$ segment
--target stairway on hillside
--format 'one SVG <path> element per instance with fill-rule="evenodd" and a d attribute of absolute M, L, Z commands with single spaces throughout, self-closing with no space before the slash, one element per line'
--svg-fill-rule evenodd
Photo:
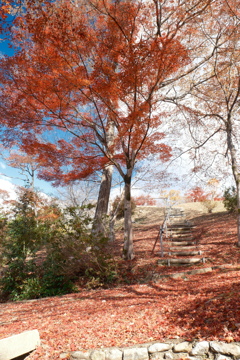
<path fill-rule="evenodd" d="M 171 224 L 167 228 L 166 238 L 164 240 L 164 257 L 158 260 L 158 265 L 178 266 L 189 265 L 201 263 L 204 263 L 205 261 L 201 251 L 199 251 L 197 243 L 194 237 L 194 232 L 195 226 L 185 219 L 185 213 L 180 209 L 171 209 L 169 216 Z"/>

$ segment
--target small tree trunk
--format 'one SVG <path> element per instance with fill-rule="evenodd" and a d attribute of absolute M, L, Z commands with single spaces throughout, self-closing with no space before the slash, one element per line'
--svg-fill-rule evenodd
<path fill-rule="evenodd" d="M 123 191 L 120 196 L 118 204 L 116 207 L 115 211 L 112 211 L 110 215 L 109 228 L 109 239 L 111 242 L 115 241 L 115 233 L 114 229 L 115 223 L 117 217 L 118 211 L 119 208 L 124 195 L 124 191 Z"/>
<path fill-rule="evenodd" d="M 108 207 L 111 188 L 112 179 L 113 165 L 109 164 L 108 163 L 103 170 L 101 182 L 98 196 L 97 205 L 95 213 L 92 231 L 93 234 L 97 235 L 102 234 L 102 235 L 106 235 L 106 230 L 105 226 L 106 216 L 108 211 Z"/>
<path fill-rule="evenodd" d="M 131 260 L 134 258 L 133 241 L 132 221 L 131 204 L 131 176 L 126 175 L 124 179 L 125 183 L 124 204 L 124 241 L 123 252 L 123 256 L 125 260 Z"/>
<path fill-rule="evenodd" d="M 114 242 L 115 240 L 115 229 L 114 231 L 116 217 L 112 217 L 110 220 L 109 225 L 109 240 L 110 242 Z"/>
<path fill-rule="evenodd" d="M 236 185 L 237 195 L 237 246 L 240 247 L 240 175 L 238 171 L 237 160 L 237 152 L 233 142 L 232 126 L 231 117 L 229 114 L 229 116 L 226 128 L 227 136 L 227 140 L 228 148 L 230 152 L 231 158 L 232 171 Z"/>
<path fill-rule="evenodd" d="M 108 212 L 108 208 L 111 188 L 113 168 L 113 164 L 110 163 L 105 166 L 103 170 L 101 183 L 100 187 L 95 215 L 93 224 L 92 233 L 96 235 L 101 234 L 105 236 L 107 235 L 106 230 L 106 216 Z M 114 123 L 109 117 L 108 123 L 108 127 L 106 133 L 106 148 L 110 148 L 113 144 L 114 138 Z"/>
<path fill-rule="evenodd" d="M 238 176 L 238 178 L 236 182 L 237 194 L 237 238 L 238 236 L 237 246 L 240 247 L 240 176 Z"/>

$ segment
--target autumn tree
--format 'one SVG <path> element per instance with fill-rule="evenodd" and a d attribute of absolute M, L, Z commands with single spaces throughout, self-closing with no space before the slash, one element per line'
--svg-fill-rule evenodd
<path fill-rule="evenodd" d="M 191 136 L 195 143 L 192 147 L 195 151 L 196 160 L 200 169 L 212 169 L 214 165 L 219 168 L 228 173 L 228 165 L 230 164 L 237 191 L 238 223 L 238 246 L 240 246 L 240 179 L 239 146 L 240 142 L 239 133 L 239 111 L 240 89 L 240 62 L 239 39 L 240 19 L 238 15 L 239 1 L 216 1 L 212 9 L 213 18 L 211 23 L 209 23 L 202 36 L 206 38 L 218 38 L 218 45 L 215 50 L 214 56 L 205 68 L 205 73 L 200 76 L 197 82 L 191 84 L 190 93 L 192 97 L 192 102 L 191 106 L 185 104 L 180 108 L 186 110 L 188 122 L 188 126 Z"/>
<path fill-rule="evenodd" d="M 148 195 L 140 195 L 136 197 L 134 197 L 134 200 L 137 206 L 145 206 L 143 205 L 152 206 L 156 206 L 156 201 L 152 196 Z"/>
<path fill-rule="evenodd" d="M 22 175 L 23 176 L 23 180 L 25 181 L 26 186 L 33 190 L 34 190 L 35 186 L 35 181 L 37 170 L 40 169 L 40 165 L 33 156 L 31 156 L 24 154 L 11 152 L 9 156 L 3 159 L 8 163 L 8 165 L 19 170 L 21 176 Z"/>
<path fill-rule="evenodd" d="M 24 13 L 24 14 L 31 13 L 35 13 L 35 15 L 40 8 L 40 7 L 50 1 L 48 0 L 1 0 L 0 11 L 0 33 L 2 33 L 6 35 L 10 31 L 11 33 L 11 27 L 14 22 L 15 18 Z"/>
<path fill-rule="evenodd" d="M 166 109 L 162 106 L 172 85 L 187 73 L 192 72 L 199 64 L 194 63 L 191 69 L 189 52 L 181 39 L 184 35 L 184 29 L 189 32 L 190 26 L 194 27 L 195 21 L 209 5 L 210 1 L 184 1 L 180 4 L 169 1 L 162 3 L 156 0 L 142 1 L 84 0 L 72 3 L 66 1 L 46 3 L 37 14 L 30 14 L 17 18 L 13 30 L 13 41 L 17 47 L 15 55 L 1 60 L 0 82 L 2 83 L 0 117 L 2 125 L 8 127 L 2 137 L 6 144 L 16 143 L 25 151 L 39 157 L 39 161 L 45 162 L 41 174 L 42 178 L 61 184 L 87 177 L 94 172 L 113 165 L 117 169 L 125 183 L 125 218 L 124 257 L 131 260 L 134 256 L 131 217 L 131 183 L 136 162 L 154 153 L 158 154 L 163 161 L 170 157 L 170 148 L 162 142 L 164 134 L 161 130 L 161 125 L 166 116 Z M 201 61 L 205 61 L 204 55 Z"/>
<path fill-rule="evenodd" d="M 207 199 L 207 195 L 203 189 L 199 186 L 196 186 L 194 187 L 188 191 L 185 195 L 188 200 L 195 202 L 201 202 L 206 200 Z"/>
<path fill-rule="evenodd" d="M 161 191 L 160 195 L 160 199 L 164 199 L 165 205 L 167 207 L 172 207 L 180 202 L 181 202 L 182 197 L 181 195 L 181 191 L 179 190 L 169 189 L 171 190 L 165 190 Z"/>

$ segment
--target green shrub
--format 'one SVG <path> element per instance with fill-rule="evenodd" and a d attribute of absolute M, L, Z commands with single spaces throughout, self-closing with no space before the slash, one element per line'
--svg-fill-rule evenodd
<path fill-rule="evenodd" d="M 16 300 L 20 300 L 19 296 L 23 292 L 24 284 L 35 276 L 35 270 L 36 270 L 34 262 L 30 260 L 28 261 L 21 258 L 15 258 L 12 262 L 8 263 L 6 268 L 0 281 L 2 297 L 4 299 Z"/>
<path fill-rule="evenodd" d="M 47 251 L 48 255 L 45 267 L 54 266 L 54 264 L 58 264 L 58 272 L 60 275 L 65 274 L 68 278 L 72 279 L 78 276 L 85 278 L 87 283 L 95 284 L 88 287 L 106 286 L 105 285 L 115 280 L 116 267 L 109 250 L 109 242 L 108 238 L 101 236 L 96 237 L 90 232 L 92 221 L 92 219 L 89 215 L 90 206 L 82 206 L 80 207 L 70 207 L 65 209 L 62 215 L 58 220 L 58 226 L 52 239 L 47 246 L 51 248 Z"/>
<path fill-rule="evenodd" d="M 26 188 L 20 195 L 18 201 L 15 206 L 12 219 L 7 223 L 2 244 L 3 256 L 3 275 L 0 281 L 1 295 L 3 299 L 20 300 L 65 294 L 77 290 L 73 283 L 80 277 L 84 277 L 91 287 L 102 286 L 115 280 L 115 265 L 110 255 L 108 239 L 103 237 L 93 238 L 90 231 L 92 222 L 90 214 L 91 206 L 71 207 L 62 210 L 57 206 L 43 204 L 38 197 Z"/>
<path fill-rule="evenodd" d="M 223 203 L 225 208 L 231 213 L 236 212 L 237 210 L 237 195 L 236 190 L 234 186 L 227 188 L 224 192 L 224 198 Z"/>
<path fill-rule="evenodd" d="M 19 288 L 15 288 L 11 293 L 11 300 L 16 301 L 21 300 L 25 300 L 39 298 L 41 295 L 41 286 L 40 279 L 36 277 L 32 277 L 34 278 L 28 278 L 22 281 L 21 287 Z"/>
<path fill-rule="evenodd" d="M 41 242 L 41 234 L 35 214 L 35 206 L 37 203 L 38 196 L 32 191 L 28 189 L 23 189 L 20 193 L 17 201 L 13 209 L 12 219 L 7 222 L 7 224 L 4 229 L 2 244 L 2 265 L 4 269 L 3 275 L 0 282 L 2 297 L 7 298 L 16 299 L 22 291 L 24 283 L 29 279 L 33 278 L 36 270 L 36 265 L 34 261 L 36 253 L 40 248 Z"/>

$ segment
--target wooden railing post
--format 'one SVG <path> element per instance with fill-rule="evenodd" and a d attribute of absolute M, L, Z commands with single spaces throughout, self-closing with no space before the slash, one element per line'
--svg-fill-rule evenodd
<path fill-rule="evenodd" d="M 160 245 L 161 257 L 164 257 L 164 253 L 163 242 L 163 236 L 164 230 L 163 226 L 161 226 L 160 231 Z"/>

